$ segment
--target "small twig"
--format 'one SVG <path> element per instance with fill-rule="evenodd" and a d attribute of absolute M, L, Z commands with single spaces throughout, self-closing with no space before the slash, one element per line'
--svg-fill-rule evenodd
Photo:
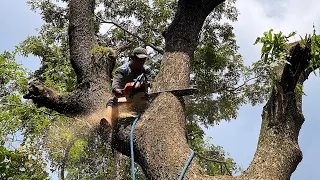
<path fill-rule="evenodd" d="M 259 77 L 254 77 L 252 78 L 251 78 L 245 81 L 244 83 L 237 87 L 230 89 L 226 90 L 232 92 L 233 92 L 239 89 L 245 85 L 250 81 L 255 79 Z"/>
<path fill-rule="evenodd" d="M 228 168 L 225 162 L 224 164 L 225 168 L 230 176 L 232 176 L 232 173 Z"/>
<path fill-rule="evenodd" d="M 251 78 L 247 80 L 242 84 L 238 86 L 233 88 L 229 87 L 223 87 L 215 89 L 214 90 L 210 92 L 210 94 L 215 93 L 216 93 L 226 90 L 224 91 L 233 92 L 239 89 L 244 86 L 250 81 L 255 79 L 259 77 L 254 77 L 252 78 Z"/>
<path fill-rule="evenodd" d="M 96 16 L 100 21 L 100 23 L 105 23 L 112 24 L 124 31 L 130 35 L 137 38 L 138 39 L 143 42 L 148 46 L 149 46 L 159 53 L 162 54 L 164 54 L 164 51 L 161 49 L 152 44 L 153 43 L 148 42 L 142 38 L 135 34 L 122 27 L 122 26 L 117 23 L 116 22 L 103 20 L 103 19 L 97 16 Z"/>
<path fill-rule="evenodd" d="M 232 174 L 229 169 L 228 169 L 226 164 L 228 164 L 224 161 L 221 161 L 216 159 L 204 157 L 204 156 L 198 154 L 198 153 L 194 154 L 199 157 L 201 159 L 208 160 L 206 161 L 211 161 L 217 163 L 223 164 L 229 175 L 233 175 Z M 222 165 L 220 166 L 221 168 L 221 172 L 222 170 Z"/>
<path fill-rule="evenodd" d="M 116 56 L 117 56 L 122 52 L 131 46 L 132 44 L 130 41 L 129 43 L 127 42 L 125 43 L 123 43 L 118 46 L 115 48 L 114 48 Z"/>
<path fill-rule="evenodd" d="M 226 163 L 226 162 L 211 158 L 208 158 L 201 155 L 197 153 L 195 155 L 202 159 L 209 161 L 211 161 L 217 163 L 222 163 L 220 164 Z"/>
<path fill-rule="evenodd" d="M 203 133 L 203 131 L 196 131 L 188 133 L 188 136 L 191 136 L 197 134 L 199 135 L 199 133 Z"/>

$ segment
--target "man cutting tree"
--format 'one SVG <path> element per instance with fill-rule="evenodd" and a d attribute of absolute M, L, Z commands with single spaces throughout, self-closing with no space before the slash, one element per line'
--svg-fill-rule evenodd
<path fill-rule="evenodd" d="M 112 91 L 116 97 L 108 101 L 107 106 L 107 117 L 106 119 L 111 126 L 113 126 L 114 122 L 118 117 L 119 113 L 118 106 L 118 98 L 125 97 L 129 100 L 129 94 L 131 99 L 132 97 L 133 91 L 139 92 L 146 93 L 147 89 L 151 84 L 151 71 L 148 67 L 144 65 L 148 57 L 147 50 L 140 47 L 134 49 L 129 58 L 129 62 L 127 62 L 121 66 L 117 68 L 113 77 L 112 86 Z"/>
<path fill-rule="evenodd" d="M 149 68 L 144 65 L 145 62 L 148 57 L 147 50 L 143 48 L 139 47 L 138 47 L 133 50 L 133 51 L 128 62 L 117 68 L 114 75 L 112 85 L 112 91 L 115 95 L 117 97 L 122 97 L 124 94 L 123 90 L 125 87 L 127 83 L 134 82 L 140 75 L 144 74 L 146 78 L 145 88 L 146 87 L 150 86 L 151 74 L 151 72 Z"/>

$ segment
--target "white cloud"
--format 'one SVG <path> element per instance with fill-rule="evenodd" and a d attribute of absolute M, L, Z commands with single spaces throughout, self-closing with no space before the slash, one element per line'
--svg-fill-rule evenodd
<path fill-rule="evenodd" d="M 236 5 L 240 12 L 239 20 L 233 24 L 234 25 L 237 42 L 240 47 L 240 53 L 244 56 L 245 64 L 250 64 L 259 58 L 260 50 L 261 46 L 253 45 L 256 38 L 263 35 L 263 32 L 267 31 L 272 28 L 276 33 L 280 31 L 287 34 L 293 31 L 297 31 L 297 33 L 303 36 L 307 33 L 312 33 L 313 24 L 314 22 L 318 32 L 320 28 L 320 24 L 317 25 L 316 23 L 320 21 L 320 16 L 317 15 L 320 8 L 320 4 L 313 0 L 297 1 L 299 0 L 280 0 L 276 2 L 275 1 L 239 0 Z M 299 40 L 299 36 L 296 36 L 294 40 Z M 275 7 L 282 7 L 280 8 L 273 8 Z"/>

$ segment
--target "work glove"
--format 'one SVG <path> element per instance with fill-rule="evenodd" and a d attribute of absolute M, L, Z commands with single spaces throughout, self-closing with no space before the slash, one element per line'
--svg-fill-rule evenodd
<path fill-rule="evenodd" d="M 123 90 L 121 89 L 114 89 L 113 91 L 116 97 L 118 98 L 123 96 Z"/>
<path fill-rule="evenodd" d="M 145 84 L 146 89 L 147 88 L 150 87 L 150 89 L 152 85 L 151 81 L 147 81 Z"/>

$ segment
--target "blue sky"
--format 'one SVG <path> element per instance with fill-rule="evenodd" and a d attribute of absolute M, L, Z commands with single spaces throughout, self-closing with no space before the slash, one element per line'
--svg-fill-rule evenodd
<path fill-rule="evenodd" d="M 17 45 L 29 36 L 37 35 L 36 28 L 41 28 L 42 22 L 40 15 L 31 11 L 25 0 L 11 0 L 9 1 L 1 1 L 0 4 L 1 9 L 0 14 L 0 21 L 1 25 L 0 32 L 0 54 L 5 50 L 11 51 L 15 49 L 13 47 Z M 17 57 L 18 62 L 23 63 L 25 67 L 34 70 L 39 67 L 40 63 L 38 58 L 32 57 L 25 58 Z"/>
<path fill-rule="evenodd" d="M 313 23 L 315 23 L 316 28 L 319 32 L 320 22 L 320 16 L 318 16 L 320 5 L 316 0 L 307 0 L 303 1 L 295 0 L 238 0 L 237 7 L 241 14 L 234 25 L 237 42 L 240 47 L 240 52 L 244 58 L 245 63 L 248 65 L 257 60 L 260 55 L 260 46 L 254 46 L 253 43 L 257 36 L 261 36 L 263 32 L 273 28 L 275 32 L 281 31 L 285 33 L 296 31 L 300 34 L 311 33 Z M 218 126 L 211 128 L 206 131 L 208 135 L 213 137 L 212 143 L 222 146 L 239 165 L 246 169 L 250 163 L 254 155 L 260 129 L 262 109 L 263 105 L 253 107 L 245 105 L 240 108 L 239 117 L 229 123 L 223 122 Z M 311 76 L 305 83 L 305 93 L 308 95 L 303 97 L 303 112 L 306 120 L 301 130 L 299 138 L 299 143 L 303 153 L 303 160 L 299 165 L 297 169 L 292 176 L 293 180 L 307 179 L 312 180 L 320 179 L 320 175 L 317 171 L 318 164 L 320 157 L 318 153 L 320 149 L 318 137 L 320 137 L 320 122 L 317 115 L 319 95 L 320 89 L 320 77 Z M 0 12 L 0 22 L 2 26 L 0 29 L 0 54 L 5 50 L 11 50 L 28 36 L 32 35 L 36 35 L 36 28 L 41 27 L 42 21 L 39 15 L 31 11 L 27 5 L 25 0 L 3 0 L 0 4 L 2 8 Z M 34 70 L 39 66 L 39 59 L 34 57 L 23 58 L 18 57 L 18 61 L 24 64 L 25 67 Z"/>

